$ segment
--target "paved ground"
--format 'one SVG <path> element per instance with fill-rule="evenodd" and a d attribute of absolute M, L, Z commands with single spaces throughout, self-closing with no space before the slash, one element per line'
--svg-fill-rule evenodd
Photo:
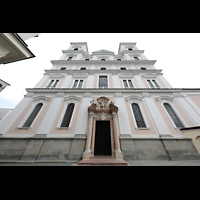
<path fill-rule="evenodd" d="M 200 160 L 194 160 L 190 161 L 135 161 L 129 162 L 131 166 L 200 166 Z M 53 163 L 49 163 L 45 162 L 43 163 L 0 163 L 0 166 L 71 166 L 75 164 L 74 162 L 69 162 L 59 163 L 61 162 Z"/>

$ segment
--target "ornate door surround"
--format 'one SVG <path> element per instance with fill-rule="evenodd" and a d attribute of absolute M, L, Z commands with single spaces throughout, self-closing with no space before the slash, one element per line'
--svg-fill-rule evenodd
<path fill-rule="evenodd" d="M 91 104 L 88 108 L 88 113 L 89 117 L 87 138 L 85 150 L 83 154 L 83 159 L 88 159 L 93 156 L 94 156 L 95 135 L 96 125 L 96 121 L 110 121 L 111 142 L 112 152 L 112 156 L 116 158 L 117 159 L 123 159 L 122 153 L 120 147 L 118 127 L 117 112 L 118 114 L 118 107 L 114 105 L 115 104 L 106 97 L 101 97 L 97 98 L 96 103 L 94 100 L 90 102 Z"/>

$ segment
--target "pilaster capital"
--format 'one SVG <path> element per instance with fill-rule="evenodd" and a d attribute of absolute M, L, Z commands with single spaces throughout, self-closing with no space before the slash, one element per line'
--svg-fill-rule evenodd
<path fill-rule="evenodd" d="M 112 114 L 113 118 L 117 118 L 117 113 L 113 112 Z"/>
<path fill-rule="evenodd" d="M 88 112 L 89 118 L 94 118 L 94 113 L 90 112 L 89 114 Z"/>

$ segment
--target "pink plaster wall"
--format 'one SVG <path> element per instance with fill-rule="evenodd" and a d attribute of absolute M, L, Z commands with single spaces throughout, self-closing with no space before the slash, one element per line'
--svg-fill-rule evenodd
<path fill-rule="evenodd" d="M 71 119 L 72 121 L 70 122 L 71 126 L 70 130 L 62 130 L 60 129 L 56 130 L 58 123 L 64 108 L 65 103 L 64 99 L 58 113 L 52 127 L 50 131 L 50 134 L 74 134 L 75 129 L 78 117 L 79 112 L 80 110 L 80 106 L 82 98 L 81 98 L 79 102 L 78 103 L 75 108 L 75 112 L 73 118 Z"/>
<path fill-rule="evenodd" d="M 199 109 L 200 107 L 200 95 L 199 94 L 197 95 L 192 95 L 188 94 L 187 96 L 198 106 Z M 189 101 L 188 103 L 190 103 Z M 186 98 L 186 100 L 187 100 L 187 99 Z M 192 106 L 192 105 L 191 104 L 191 106 Z"/>
<path fill-rule="evenodd" d="M 35 134 L 35 133 L 41 122 L 45 114 L 54 98 L 50 98 L 50 101 L 46 103 L 46 105 L 42 107 L 42 109 L 40 113 L 39 114 L 39 115 L 34 122 L 33 127 L 29 130 L 20 130 L 22 129 L 16 130 L 16 129 L 24 118 L 31 108 L 34 102 L 34 100 L 33 100 L 29 103 L 21 114 L 10 128 L 7 132 L 7 134 Z"/>
<path fill-rule="evenodd" d="M 129 123 L 131 127 L 132 132 L 133 136 L 135 134 L 142 134 L 157 135 L 157 133 L 153 124 L 149 115 L 146 107 L 144 103 L 145 102 L 141 102 L 142 108 L 144 112 L 146 118 L 150 127 L 149 131 L 148 129 L 136 130 L 135 127 L 136 129 L 133 118 L 135 116 L 133 116 L 131 107 L 130 107 L 128 102 L 125 100 L 124 99 L 128 115 L 129 121 Z"/>
<path fill-rule="evenodd" d="M 176 130 L 176 129 L 172 122 L 170 118 L 167 114 L 165 110 L 161 104 L 155 99 L 158 97 L 153 97 L 154 101 L 155 102 L 157 107 L 166 123 L 169 129 L 172 134 L 176 135 L 178 134 L 183 135 L 183 134 L 180 130 Z M 189 126 L 193 126 L 193 124 L 186 114 L 185 113 L 178 104 L 176 100 L 173 100 L 174 107 L 176 108 L 186 122 L 187 122 Z"/>

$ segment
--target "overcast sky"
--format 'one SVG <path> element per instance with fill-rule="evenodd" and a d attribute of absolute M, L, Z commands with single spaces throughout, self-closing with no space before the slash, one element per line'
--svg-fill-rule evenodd
<path fill-rule="evenodd" d="M 0 65 L 0 78 L 11 85 L 4 89 L 0 94 L 0 108 L 14 108 L 24 96 L 26 92 L 25 88 L 33 88 L 42 77 L 44 73 L 44 69 L 50 69 L 52 66 L 50 60 L 58 60 L 62 54 L 62 50 L 66 50 L 70 46 L 70 42 L 87 42 L 90 55 L 94 51 L 105 49 L 113 52 L 117 55 L 120 42 L 136 42 L 137 47 L 141 50 L 144 50 L 144 55 L 150 60 L 157 60 L 155 67 L 163 70 L 162 72 L 166 78 L 174 88 L 200 88 L 200 40 L 200 33 L 43 33 L 36 37 L 25 41 L 30 49 L 36 57 L 29 59 L 3 65 Z"/>

